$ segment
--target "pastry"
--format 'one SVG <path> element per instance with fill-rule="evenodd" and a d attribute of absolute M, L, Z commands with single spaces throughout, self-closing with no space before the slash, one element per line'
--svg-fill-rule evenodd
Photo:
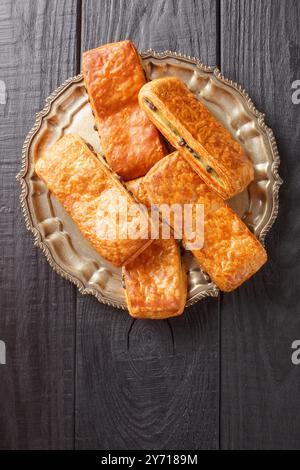
<path fill-rule="evenodd" d="M 134 199 L 101 157 L 96 155 L 86 143 L 79 136 L 68 134 L 63 137 L 41 156 L 36 163 L 35 170 L 38 176 L 44 180 L 50 190 L 57 198 L 68 213 L 77 224 L 85 237 L 102 257 L 115 266 L 121 266 L 131 261 L 153 241 L 148 237 L 150 224 L 147 211 L 137 213 L 133 212 L 128 218 L 128 224 L 121 224 L 117 211 L 122 210 L 121 202 L 126 202 L 128 209 L 137 204 Z M 140 226 L 140 235 L 135 239 L 128 237 L 127 232 Z"/>
<path fill-rule="evenodd" d="M 267 255 L 265 250 L 261 244 L 237 215 L 228 205 L 208 214 L 204 221 L 204 244 L 203 249 L 193 250 L 193 253 L 200 265 L 209 275 L 215 283 L 222 291 L 229 292 L 237 288 L 259 270 L 267 260 Z"/>
<path fill-rule="evenodd" d="M 183 312 L 186 300 L 187 286 L 186 274 L 181 262 L 180 249 L 174 238 L 164 240 L 160 239 L 156 240 L 134 260 L 123 267 L 123 279 L 125 291 L 125 295 L 130 315 L 137 318 L 144 318 L 161 319 L 179 315 Z"/>
<path fill-rule="evenodd" d="M 147 207 L 149 207 L 149 201 L 146 190 L 145 189 L 143 185 L 143 178 L 141 177 L 127 182 L 126 185 L 127 189 L 133 196 L 138 202 L 146 206 Z"/>
<path fill-rule="evenodd" d="M 157 239 L 148 247 L 138 257 L 123 268 L 123 286 L 125 289 L 125 295 L 130 315 L 137 318 L 144 318 L 161 319 L 179 315 L 183 312 L 186 300 L 187 290 L 187 279 L 185 269 L 182 264 L 179 245 L 176 242 L 173 237 L 166 239 Z M 127 187 L 140 202 L 146 206 L 150 205 L 143 187 L 143 178 L 138 179 L 127 183 Z"/>
<path fill-rule="evenodd" d="M 191 250 L 202 268 L 222 291 L 230 291 L 235 289 L 255 273 L 267 260 L 265 249 L 240 219 L 215 192 L 210 189 L 192 169 L 180 152 L 174 152 L 156 164 L 143 179 L 143 187 L 146 191 L 150 202 L 158 206 L 164 219 L 166 205 L 178 204 L 182 205 L 191 203 L 198 204 L 203 204 L 204 213 L 203 234 L 204 234 L 202 247 Z M 183 231 L 182 238 L 183 243 L 188 249 L 190 244 Z M 169 219 L 174 228 L 174 219 Z"/>
<path fill-rule="evenodd" d="M 139 93 L 139 100 L 141 108 L 145 110 L 149 117 L 171 144 L 177 149 L 182 150 L 182 155 L 202 178 L 206 184 L 220 194 L 223 198 L 227 199 L 240 192 L 253 180 L 254 174 L 253 166 L 250 160 L 246 155 L 240 145 L 222 125 L 216 119 L 185 85 L 182 81 L 174 77 L 166 77 L 149 82 L 142 87 Z"/>
<path fill-rule="evenodd" d="M 165 155 L 165 150 L 158 131 L 138 104 L 138 93 L 140 89 L 146 82 L 140 58 L 133 44 L 129 40 L 116 43 L 108 44 L 84 53 L 82 66 L 84 81 L 89 97 L 103 149 L 107 160 L 112 169 L 126 181 L 145 175 L 152 166 Z"/>

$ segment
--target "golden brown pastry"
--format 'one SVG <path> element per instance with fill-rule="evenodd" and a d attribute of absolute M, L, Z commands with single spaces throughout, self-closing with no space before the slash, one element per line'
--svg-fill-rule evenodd
<path fill-rule="evenodd" d="M 223 291 L 228 292 L 237 288 L 259 270 L 267 260 L 267 255 L 265 249 L 232 209 L 226 205 L 216 211 L 209 214 L 204 221 L 204 245 L 202 249 L 192 251 L 200 265 L 210 276 L 217 286 Z"/>
<path fill-rule="evenodd" d="M 223 291 L 230 291 L 235 289 L 254 274 L 268 259 L 264 248 L 246 226 L 239 218 L 214 191 L 210 190 L 190 166 L 179 152 L 174 152 L 156 164 L 143 179 L 143 186 L 151 203 L 156 205 L 165 204 L 185 204 L 192 203 L 204 205 L 204 243 L 201 249 L 191 249 L 203 270 L 207 272 L 216 285 Z M 187 241 L 183 232 L 183 244 L 187 245 Z M 161 212 L 164 218 L 164 207 Z"/>
<path fill-rule="evenodd" d="M 150 205 L 148 197 L 145 189 L 143 185 L 143 179 L 145 179 L 141 177 L 127 182 L 126 185 L 127 189 L 139 203 L 143 204 L 147 207 Z"/>
<path fill-rule="evenodd" d="M 127 237 L 124 226 L 119 223 L 115 234 L 111 230 L 114 226 L 114 222 L 119 220 L 116 215 L 118 201 L 123 198 L 129 208 L 136 202 L 102 158 L 96 155 L 84 141 L 79 136 L 70 134 L 64 136 L 39 158 L 35 166 L 35 171 L 45 182 L 51 192 L 55 195 L 62 205 L 79 227 L 85 237 L 93 246 L 100 255 L 115 266 L 121 266 L 131 261 L 153 241 L 148 238 L 148 231 L 150 226 L 147 212 L 129 215 L 127 229 L 137 227 L 141 221 L 140 238 L 132 239 Z"/>
<path fill-rule="evenodd" d="M 219 193 L 223 198 L 227 199 L 240 192 L 253 180 L 254 174 L 253 165 L 239 144 L 231 135 L 214 117 L 186 86 L 182 81 L 174 77 L 165 77 L 145 84 L 139 92 L 139 100 L 141 108 L 145 110 L 149 117 L 168 140 L 176 149 L 182 149 L 182 154 L 207 185 Z"/>
<path fill-rule="evenodd" d="M 180 315 L 183 311 L 185 306 L 187 289 L 186 274 L 181 262 L 180 249 L 174 238 L 164 240 L 160 239 L 156 240 L 134 260 L 123 268 L 123 278 L 125 285 L 125 294 L 130 315 L 137 318 L 142 318 L 161 319 Z"/>
<path fill-rule="evenodd" d="M 89 96 L 90 102 L 95 118 L 105 156 L 112 169 L 126 181 L 145 175 L 154 164 L 163 157 L 165 153 L 163 144 L 156 128 L 140 108 L 138 102 L 138 93 L 140 89 L 146 82 L 139 55 L 134 46 L 129 40 L 116 43 L 108 44 L 84 53 L 82 66 L 85 85 Z"/>
<path fill-rule="evenodd" d="M 123 279 L 127 303 L 130 315 L 137 318 L 142 318 L 161 319 L 179 315 L 183 312 L 185 306 L 187 291 L 187 281 L 185 269 L 182 264 L 179 246 L 173 238 L 163 240 L 161 239 L 154 240 L 152 244 L 134 260 L 123 268 Z M 143 177 L 129 182 L 128 181 L 127 186 L 133 194 L 136 199 L 146 206 L 148 205 L 148 200 L 142 184 Z"/>

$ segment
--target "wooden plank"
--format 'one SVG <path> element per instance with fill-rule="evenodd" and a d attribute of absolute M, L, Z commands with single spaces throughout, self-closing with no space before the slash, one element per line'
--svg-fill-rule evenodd
<path fill-rule="evenodd" d="M 161 322 L 133 320 L 124 312 L 105 307 L 92 298 L 78 297 L 77 310 L 76 439 L 76 448 L 125 449 L 195 449 L 218 447 L 218 338 L 218 301 L 214 299 L 202 301 L 179 318 Z M 216 1 L 191 2 L 181 1 L 105 1 L 88 0 L 83 2 L 82 49 L 86 50 L 100 44 L 127 38 L 132 39 L 141 51 L 149 48 L 177 50 L 200 57 L 207 63 L 215 63 L 217 46 L 216 27 Z"/>
<path fill-rule="evenodd" d="M 74 378 L 74 343 L 76 296 L 76 289 L 52 271 L 43 255 L 34 247 L 32 235 L 27 232 L 19 204 L 20 187 L 14 179 L 20 168 L 22 143 L 28 131 L 33 124 L 35 112 L 40 110 L 47 95 L 69 76 L 76 73 L 76 1 L 71 0 L 37 1 L 28 0 L 22 1 L 2 0 L 0 7 L 0 45 L 1 53 L 0 76 L 2 88 L 6 87 L 6 94 L 0 105 L 0 146 L 1 150 L 0 173 L 1 185 L 0 202 L 1 274 L 0 339 L 5 342 L 7 351 L 6 365 L 0 365 L 0 449 L 27 449 L 70 448 L 73 444 L 74 418 L 73 382 Z"/>
<path fill-rule="evenodd" d="M 135 42 L 141 52 L 151 48 L 158 51 L 171 50 L 188 54 L 195 54 L 207 64 L 216 65 L 216 52 L 219 44 L 216 38 L 217 14 L 217 1 L 201 0 L 194 2 L 186 2 L 182 0 L 159 0 L 152 2 L 133 0 L 105 0 L 101 2 L 94 0 L 83 1 L 82 42 L 82 49 L 87 50 L 100 45 L 118 40 L 129 39 Z"/>
<path fill-rule="evenodd" d="M 258 108 L 265 113 L 267 122 L 274 130 L 282 160 L 280 173 L 284 180 L 284 185 L 280 193 L 280 210 L 278 219 L 266 241 L 269 258 L 267 266 L 253 279 L 233 294 L 224 296 L 221 314 L 222 329 L 221 398 L 221 444 L 223 448 L 277 449 L 300 448 L 300 405 L 299 401 L 300 369 L 291 362 L 291 343 L 300 338 L 299 295 L 300 285 L 299 244 L 300 222 L 299 214 L 300 194 L 299 178 L 300 168 L 299 152 L 300 122 L 299 106 L 293 104 L 291 98 L 292 92 L 291 85 L 294 80 L 299 79 L 300 53 L 300 40 L 298 27 L 300 19 L 300 4 L 295 0 L 225 1 L 221 0 L 221 67 L 224 74 L 242 84 L 253 98 Z"/>

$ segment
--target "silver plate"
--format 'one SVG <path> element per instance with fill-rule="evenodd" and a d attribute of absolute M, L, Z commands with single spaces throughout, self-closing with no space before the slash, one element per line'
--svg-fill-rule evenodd
<path fill-rule="evenodd" d="M 97 132 L 93 129 L 94 121 L 81 75 L 69 79 L 47 98 L 44 109 L 36 115 L 36 120 L 23 145 L 22 160 L 22 169 L 17 177 L 21 184 L 21 203 L 28 229 L 34 234 L 35 244 L 41 248 L 53 268 L 62 276 L 76 284 L 82 294 L 93 294 L 101 302 L 120 308 L 126 309 L 125 299 L 121 283 L 121 271 L 113 267 L 100 257 L 83 237 L 76 226 L 47 188 L 34 172 L 34 165 L 39 155 L 63 135 L 69 133 L 78 133 L 95 147 L 96 151 L 101 149 Z M 264 115 L 257 111 L 247 93 L 238 85 L 223 77 L 217 68 L 204 66 L 198 59 L 171 52 L 156 53 L 152 50 L 142 54 L 143 66 L 149 80 L 165 76 L 176 76 L 183 80 L 189 88 L 228 129 L 244 148 L 252 160 L 255 168 L 255 179 L 245 191 L 228 202 L 262 242 L 275 220 L 278 212 L 278 191 L 282 182 L 278 174 L 279 157 L 273 132 L 264 122 Z M 187 301 L 187 307 L 205 296 L 218 296 L 218 289 L 203 273 L 191 255 L 187 252 L 184 257 L 188 272 L 189 283 Z"/>

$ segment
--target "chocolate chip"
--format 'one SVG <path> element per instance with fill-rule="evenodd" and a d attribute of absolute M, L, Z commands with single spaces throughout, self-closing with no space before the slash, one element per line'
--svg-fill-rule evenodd
<path fill-rule="evenodd" d="M 189 152 L 192 152 L 190 153 L 194 156 L 193 157 L 200 159 L 200 155 L 192 149 L 193 148 L 188 146 L 188 144 L 186 147 Z"/>
<path fill-rule="evenodd" d="M 181 137 L 178 142 L 178 145 L 181 146 L 185 146 L 186 145 L 186 141 Z"/>
<path fill-rule="evenodd" d="M 145 99 L 145 102 L 149 108 L 153 111 L 157 111 L 157 107 L 150 101 L 147 99 Z"/>
<path fill-rule="evenodd" d="M 98 129 L 96 123 L 93 127 L 96 132 Z"/>
<path fill-rule="evenodd" d="M 206 171 L 209 173 L 212 173 L 213 169 L 211 166 L 207 165 L 206 167 Z"/>
<path fill-rule="evenodd" d="M 94 153 L 95 153 L 95 151 L 93 147 L 90 143 L 86 142 L 86 144 L 90 150 Z"/>
<path fill-rule="evenodd" d="M 157 108 L 151 103 L 149 106 L 151 110 L 156 112 L 157 110 Z"/>

